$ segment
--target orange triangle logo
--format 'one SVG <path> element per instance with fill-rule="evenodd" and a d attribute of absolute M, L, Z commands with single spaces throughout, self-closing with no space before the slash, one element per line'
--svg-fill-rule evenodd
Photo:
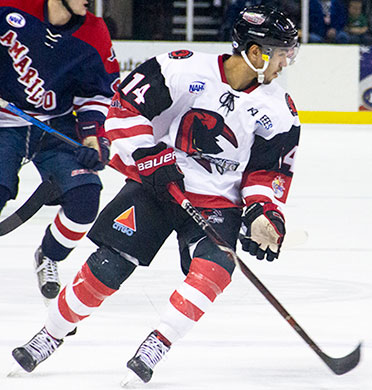
<path fill-rule="evenodd" d="M 117 217 L 114 221 L 134 231 L 136 231 L 135 214 L 135 210 L 134 206 L 132 206 Z"/>

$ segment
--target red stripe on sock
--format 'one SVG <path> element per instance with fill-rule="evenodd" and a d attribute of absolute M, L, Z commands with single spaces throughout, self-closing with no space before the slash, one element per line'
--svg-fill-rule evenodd
<path fill-rule="evenodd" d="M 102 303 L 104 299 L 116 292 L 117 290 L 109 288 L 97 279 L 90 270 L 90 269 L 86 262 L 76 276 L 73 283 L 73 290 L 77 298 L 84 304 L 89 307 L 98 307 Z"/>
<path fill-rule="evenodd" d="M 62 235 L 68 239 L 73 241 L 77 241 L 84 237 L 84 234 L 85 236 L 86 232 L 75 232 L 69 229 L 65 226 L 62 223 L 60 219 L 58 213 L 54 221 L 54 223 L 57 228 Z"/>
<path fill-rule="evenodd" d="M 186 283 L 200 291 L 213 302 L 215 300 L 216 296 L 223 292 L 226 287 L 231 281 L 231 276 L 226 270 L 219 265 L 211 261 L 200 258 L 194 258 L 191 263 L 188 275 L 185 280 Z"/>
<path fill-rule="evenodd" d="M 186 299 L 176 291 L 171 295 L 170 300 L 171 304 L 180 312 L 190 319 L 194 321 L 198 321 L 204 313 L 204 312 L 192 303 Z"/>
<path fill-rule="evenodd" d="M 88 315 L 84 316 L 79 315 L 73 311 L 71 309 L 68 305 L 66 299 L 66 286 L 61 292 L 59 295 L 58 300 L 58 307 L 59 311 L 65 320 L 72 323 L 76 323 L 87 317 L 88 317 Z"/>

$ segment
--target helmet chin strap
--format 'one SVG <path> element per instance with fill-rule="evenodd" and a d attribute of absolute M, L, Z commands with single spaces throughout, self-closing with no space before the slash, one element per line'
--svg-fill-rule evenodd
<path fill-rule="evenodd" d="M 267 68 L 269 64 L 269 58 L 267 57 L 268 59 L 263 58 L 264 60 L 264 66 L 261 68 L 255 68 L 248 58 L 246 53 L 244 50 L 240 53 L 247 64 L 252 70 L 258 74 L 257 78 L 258 82 L 259 83 L 263 83 L 265 78 L 264 73 Z"/>
<path fill-rule="evenodd" d="M 71 15 L 74 15 L 74 12 L 73 11 L 67 2 L 67 0 L 61 0 L 62 2 L 62 4 Z"/>

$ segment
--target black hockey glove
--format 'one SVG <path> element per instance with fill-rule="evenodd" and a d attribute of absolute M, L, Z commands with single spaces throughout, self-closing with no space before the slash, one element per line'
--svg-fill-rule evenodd
<path fill-rule="evenodd" d="M 184 193 L 185 188 L 183 180 L 184 176 L 180 169 L 177 165 L 174 150 L 166 145 L 165 143 L 161 142 L 155 146 L 147 148 L 138 148 L 133 152 L 132 156 L 135 161 L 144 189 L 152 193 L 161 200 L 170 200 L 174 198 L 169 194 L 167 186 L 170 182 L 175 182 Z"/>
<path fill-rule="evenodd" d="M 78 133 L 83 145 L 76 150 L 76 157 L 77 161 L 88 169 L 97 170 L 102 170 L 109 160 L 110 144 L 107 138 L 104 137 L 104 129 L 96 122 L 83 122 L 78 124 Z"/>
<path fill-rule="evenodd" d="M 266 257 L 267 261 L 272 261 L 279 256 L 281 246 L 286 232 L 285 227 L 285 220 L 283 215 L 275 204 L 267 202 L 262 205 L 259 203 L 254 203 L 247 208 L 242 218 L 243 222 L 243 231 L 246 230 L 244 234 L 239 237 L 242 245 L 242 249 L 261 260 Z"/>

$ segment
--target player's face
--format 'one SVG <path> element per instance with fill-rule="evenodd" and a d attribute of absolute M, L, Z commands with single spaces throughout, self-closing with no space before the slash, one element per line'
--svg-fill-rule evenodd
<path fill-rule="evenodd" d="M 269 84 L 273 79 L 277 78 L 282 69 L 288 65 L 288 50 L 284 49 L 276 48 L 278 49 L 275 49 L 270 59 L 269 64 L 265 72 L 264 73 L 265 77 L 264 84 Z"/>
<path fill-rule="evenodd" d="M 89 1 L 87 0 L 67 0 L 67 2 L 71 9 L 74 13 L 75 15 L 84 16 L 86 15 L 88 8 Z"/>

